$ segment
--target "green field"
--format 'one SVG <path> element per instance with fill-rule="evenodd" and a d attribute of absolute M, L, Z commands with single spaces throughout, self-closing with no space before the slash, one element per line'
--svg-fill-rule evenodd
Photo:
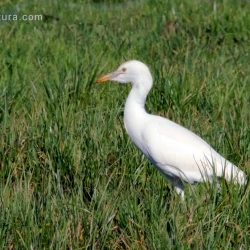
<path fill-rule="evenodd" d="M 131 88 L 129 84 L 122 86 L 113 82 L 95 84 L 96 78 L 115 69 L 124 61 L 134 59 L 142 61 L 150 67 L 155 84 L 147 99 L 147 112 L 164 116 L 188 128 L 203 138 L 221 154 L 246 172 L 249 178 L 250 152 L 250 1 L 174 0 L 124 0 L 40 1 L 2 0 L 0 14 L 23 15 L 43 15 L 42 21 L 0 20 L 0 199 L 0 249 L 212 249 L 250 249 L 250 185 L 241 188 L 222 180 L 220 189 L 216 189 L 216 183 L 209 184 L 187 185 L 185 201 L 181 200 L 170 184 L 142 155 L 127 136 L 123 123 L 123 112 L 125 100 Z"/>

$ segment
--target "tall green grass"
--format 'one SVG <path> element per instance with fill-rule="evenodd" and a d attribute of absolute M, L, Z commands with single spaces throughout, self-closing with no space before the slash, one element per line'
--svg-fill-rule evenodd
<path fill-rule="evenodd" d="M 187 185 L 185 202 L 176 194 L 169 183 L 148 162 L 128 138 L 123 125 L 123 105 L 130 88 L 129 84 L 122 87 L 114 83 L 94 84 L 97 77 L 114 69 L 124 60 L 139 59 L 150 66 L 155 82 L 154 88 L 148 96 L 147 108 L 149 112 L 167 117 L 195 132 L 212 145 L 216 150 L 249 174 L 250 156 L 250 97 L 249 50 L 250 34 L 250 4 L 246 1 L 178 1 L 121 1 L 33 1 L 18 1 L 1 1 L 1 14 L 43 14 L 43 21 L 1 21 L 0 30 L 1 71 L 0 81 L 0 246 L 4 249 L 248 249 L 250 242 L 250 216 L 249 185 L 242 188 L 222 181 L 220 191 L 212 184 Z"/>

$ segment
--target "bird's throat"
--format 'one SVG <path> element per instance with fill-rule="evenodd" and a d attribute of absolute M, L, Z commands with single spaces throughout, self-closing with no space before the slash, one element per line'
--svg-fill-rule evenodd
<path fill-rule="evenodd" d="M 136 132 L 144 121 L 147 115 L 147 113 L 145 109 L 145 103 L 147 95 L 148 94 L 144 92 L 144 94 L 138 89 L 133 86 L 132 90 L 130 92 L 128 97 L 126 101 L 124 112 L 124 122 L 126 130 L 130 137 L 132 138 L 136 137 L 136 133 L 138 136 L 138 133 Z"/>

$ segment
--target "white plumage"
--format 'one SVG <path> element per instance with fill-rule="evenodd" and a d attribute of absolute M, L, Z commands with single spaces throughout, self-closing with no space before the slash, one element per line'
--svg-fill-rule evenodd
<path fill-rule="evenodd" d="M 216 152 L 213 148 L 197 135 L 183 127 L 165 118 L 149 114 L 145 110 L 145 103 L 147 95 L 153 84 L 152 76 L 147 66 L 141 62 L 134 60 L 123 63 L 116 71 L 98 78 L 97 82 L 103 82 L 108 80 L 115 81 L 122 83 L 132 82 L 132 88 L 126 101 L 124 113 L 124 122 L 127 133 L 135 144 L 157 169 L 163 173 L 175 187 L 176 191 L 184 197 L 183 185 L 183 181 L 193 183 L 212 180 L 214 176 L 223 177 L 227 180 L 236 183 L 242 184 L 246 183 L 246 176 L 244 172 Z"/>

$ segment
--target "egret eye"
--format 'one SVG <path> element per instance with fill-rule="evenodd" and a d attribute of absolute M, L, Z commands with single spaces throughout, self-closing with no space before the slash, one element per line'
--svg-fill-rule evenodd
<path fill-rule="evenodd" d="M 126 68 L 122 68 L 122 72 L 126 72 Z"/>

